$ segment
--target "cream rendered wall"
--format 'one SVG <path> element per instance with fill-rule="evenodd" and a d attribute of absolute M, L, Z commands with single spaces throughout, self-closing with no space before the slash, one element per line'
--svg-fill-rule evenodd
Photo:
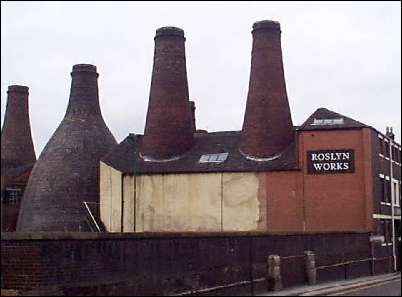
<path fill-rule="evenodd" d="M 105 227 L 108 232 L 121 232 L 122 230 L 121 226 L 122 212 L 122 184 L 122 173 L 119 171 L 109 166 L 102 162 L 100 162 L 100 211 L 101 219 Z"/>
<path fill-rule="evenodd" d="M 168 175 L 147 175 L 137 176 L 136 223 L 136 232 L 161 231 L 221 231 L 221 174 L 170 174 Z"/>
<path fill-rule="evenodd" d="M 105 227 L 107 231 L 110 231 L 111 221 L 111 213 L 110 213 L 112 197 L 111 193 L 110 176 L 110 172 L 111 168 L 104 163 L 100 161 L 100 218 Z"/>
<path fill-rule="evenodd" d="M 223 218 L 222 222 L 223 226 L 222 231 L 241 231 L 260 230 L 259 226 L 264 220 L 263 216 L 265 213 L 265 200 L 261 202 L 259 191 L 260 187 L 260 183 L 258 175 L 255 173 L 225 173 L 223 176 Z"/>
<path fill-rule="evenodd" d="M 222 231 L 245 231 L 266 230 L 267 223 L 266 212 L 266 195 L 264 174 L 254 173 L 211 173 L 189 174 L 164 174 L 131 176 L 125 175 L 101 162 L 101 218 L 108 232 L 153 232 Z M 123 221 L 123 230 L 121 225 Z"/>
<path fill-rule="evenodd" d="M 135 176 L 125 175 L 123 177 L 123 232 L 135 232 Z"/>

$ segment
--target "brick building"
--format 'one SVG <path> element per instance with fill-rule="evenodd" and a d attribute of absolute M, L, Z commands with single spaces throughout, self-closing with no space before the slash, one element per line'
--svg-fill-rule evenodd
<path fill-rule="evenodd" d="M 320 107 L 300 126 L 293 126 L 285 85 L 280 40 L 280 26 L 277 22 L 265 21 L 254 23 L 250 83 L 242 131 L 205 132 L 194 129 L 195 115 L 191 113 L 186 76 L 183 31 L 176 28 L 163 28 L 158 30 L 155 39 L 155 57 L 147 120 L 144 135 L 130 135 L 101 160 L 100 195 L 101 219 L 107 230 L 113 232 L 259 231 L 282 232 L 371 232 L 376 257 L 399 255 L 400 237 L 400 147 L 388 132 L 385 136 L 374 128 L 343 115 Z M 164 64 L 159 63 L 163 53 Z M 193 134 L 187 134 L 192 127 Z M 169 65 L 180 65 L 173 68 Z"/>

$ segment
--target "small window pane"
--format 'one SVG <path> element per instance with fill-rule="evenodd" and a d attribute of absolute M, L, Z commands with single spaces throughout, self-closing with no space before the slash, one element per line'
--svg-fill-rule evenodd
<path fill-rule="evenodd" d="M 221 153 L 219 154 L 208 154 L 202 155 L 200 159 L 199 158 L 199 163 L 220 163 L 225 162 L 229 154 L 227 153 Z"/>

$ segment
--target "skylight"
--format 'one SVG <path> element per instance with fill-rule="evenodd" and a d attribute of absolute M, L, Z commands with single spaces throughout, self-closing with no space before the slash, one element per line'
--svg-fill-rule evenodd
<path fill-rule="evenodd" d="M 344 123 L 344 119 L 342 118 L 337 118 L 333 119 L 314 119 L 313 123 L 311 124 L 312 126 L 317 125 L 343 125 Z"/>
<path fill-rule="evenodd" d="M 220 163 L 224 162 L 227 158 L 229 154 L 230 153 L 221 153 L 217 154 L 206 154 L 202 155 L 199 161 L 199 163 Z"/>

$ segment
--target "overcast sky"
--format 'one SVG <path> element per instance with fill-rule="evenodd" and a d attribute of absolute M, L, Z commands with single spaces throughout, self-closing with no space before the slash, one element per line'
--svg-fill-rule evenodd
<path fill-rule="evenodd" d="M 1 1 L 1 122 L 3 123 L 8 85 L 15 84 L 27 85 L 30 89 L 30 118 L 35 147 L 38 155 L 63 118 L 68 102 L 71 79 L 70 72 L 74 64 L 89 63 L 98 66 L 101 108 L 105 121 L 119 142 L 131 132 L 143 133 L 148 102 L 152 68 L 155 30 L 163 26 L 176 26 L 184 29 L 186 37 L 186 51 L 190 98 L 196 102 L 197 127 L 211 131 L 241 130 L 247 95 L 250 70 L 252 37 L 251 30 L 253 22 L 267 19 L 280 21 L 282 30 L 282 45 L 287 88 L 294 124 L 300 124 L 319 107 L 325 107 L 384 131 L 386 126 L 393 126 L 399 142 L 401 131 L 401 2 L 348 2 L 330 3 L 308 2 L 135 2 L 59 2 L 7 2 Z"/>

